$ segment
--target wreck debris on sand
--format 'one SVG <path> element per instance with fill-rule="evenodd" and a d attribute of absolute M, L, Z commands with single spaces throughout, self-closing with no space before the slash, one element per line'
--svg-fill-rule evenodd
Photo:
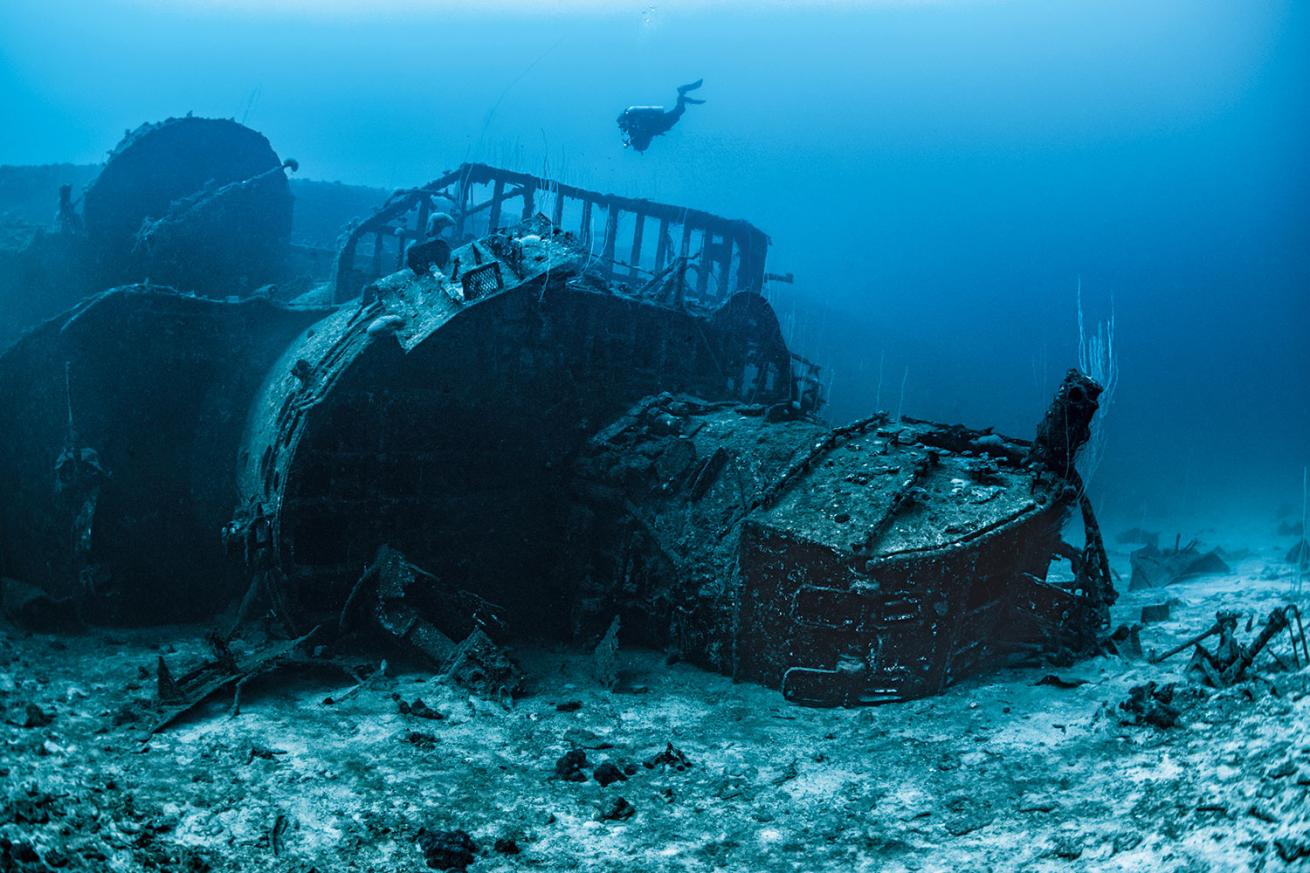
<path fill-rule="evenodd" d="M 1218 549 L 1202 550 L 1196 540 L 1181 547 L 1181 539 L 1177 537 L 1173 549 L 1162 549 L 1148 543 L 1130 554 L 1132 573 L 1129 586 L 1131 590 L 1161 587 L 1190 579 L 1208 575 L 1220 575 L 1230 572 L 1230 567 L 1221 555 Z"/>
<path fill-rule="evenodd" d="M 1217 612 L 1215 623 L 1206 630 L 1165 652 L 1150 659 L 1153 664 L 1160 663 L 1189 648 L 1193 649 L 1193 655 L 1185 672 L 1196 681 L 1214 688 L 1225 688 L 1245 680 L 1257 659 L 1281 632 L 1285 631 L 1290 649 L 1291 666 L 1270 649 L 1270 658 L 1283 670 L 1310 665 L 1310 653 L 1299 608 L 1294 604 L 1287 604 L 1270 612 L 1249 645 L 1238 643 L 1236 633 L 1241 614 L 1230 609 Z M 1213 649 L 1206 648 L 1202 643 L 1214 635 L 1219 638 Z M 1248 632 L 1254 624 L 1253 615 L 1246 626 Z"/>

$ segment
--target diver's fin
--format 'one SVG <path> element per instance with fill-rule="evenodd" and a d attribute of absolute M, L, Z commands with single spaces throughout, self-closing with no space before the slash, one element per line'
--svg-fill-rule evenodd
<path fill-rule="evenodd" d="M 696 105 L 700 105 L 706 103 L 706 101 L 702 99 L 690 98 L 691 97 L 681 96 L 680 98 L 683 103 Z"/>
<path fill-rule="evenodd" d="M 676 89 L 679 95 L 683 95 L 690 91 L 695 90 L 701 87 L 703 83 L 703 79 L 699 79 L 694 82 L 686 85 L 680 86 Z M 697 102 L 704 102 L 702 101 L 694 101 Z M 694 102 L 689 100 L 688 102 Z"/>

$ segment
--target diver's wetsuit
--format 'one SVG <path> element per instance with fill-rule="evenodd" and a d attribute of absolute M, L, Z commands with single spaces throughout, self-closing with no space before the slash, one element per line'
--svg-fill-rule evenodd
<path fill-rule="evenodd" d="M 701 87 L 703 80 L 698 81 L 679 87 L 677 104 L 673 110 L 666 112 L 662 106 L 633 106 L 624 110 L 617 120 L 618 125 L 623 134 L 625 147 L 631 147 L 640 152 L 644 152 L 650 145 L 654 137 L 668 131 L 684 113 L 686 104 L 702 104 L 706 101 L 685 96 L 687 93 Z"/>

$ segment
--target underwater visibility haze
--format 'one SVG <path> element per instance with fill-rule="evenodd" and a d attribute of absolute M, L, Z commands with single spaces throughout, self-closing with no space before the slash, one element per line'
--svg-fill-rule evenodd
<path fill-rule="evenodd" d="M 1310 859 L 1310 658 L 1299 612 L 1310 576 L 1306 520 L 1310 412 L 1310 5 L 1289 0 L 719 0 L 449 0 L 12 0 L 0 5 L 0 665 L 0 869 L 145 869 L 1281 869 Z"/>
<path fill-rule="evenodd" d="M 874 404 L 882 361 L 882 406 L 891 408 L 907 366 L 907 413 L 1025 430 L 1076 351 L 1075 290 L 1080 279 L 1089 319 L 1115 315 L 1124 385 L 1106 425 L 1113 443 L 1096 480 L 1111 513 L 1156 515 L 1203 508 L 1214 516 L 1255 514 L 1297 500 L 1310 425 L 1307 355 L 1310 104 L 1310 13 L 1293 3 L 970 2 L 641 4 L 498 3 L 481 12 L 472 4 L 179 2 L 9 3 L 0 13 L 3 163 L 95 162 L 140 121 L 188 113 L 235 118 L 260 130 L 309 177 L 394 188 L 422 183 L 466 159 L 503 164 L 601 190 L 651 197 L 749 219 L 771 234 L 776 272 L 794 272 L 797 285 L 776 289 L 779 311 L 803 349 L 829 368 L 834 422 L 867 413 Z M 630 104 L 673 104 L 675 86 L 700 78 L 707 103 L 643 154 L 622 149 L 612 119 Z"/>

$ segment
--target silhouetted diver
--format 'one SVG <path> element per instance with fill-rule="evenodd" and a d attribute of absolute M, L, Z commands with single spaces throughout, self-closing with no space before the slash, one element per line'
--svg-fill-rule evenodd
<path fill-rule="evenodd" d="M 644 152 L 649 146 L 655 136 L 666 133 L 683 116 L 686 104 L 702 104 L 706 101 L 685 96 L 688 92 L 698 89 L 703 84 L 703 79 L 677 88 L 678 98 L 675 108 L 666 112 L 662 106 L 630 106 L 617 119 L 618 126 L 623 133 L 625 147 L 631 147 L 640 152 Z"/>

